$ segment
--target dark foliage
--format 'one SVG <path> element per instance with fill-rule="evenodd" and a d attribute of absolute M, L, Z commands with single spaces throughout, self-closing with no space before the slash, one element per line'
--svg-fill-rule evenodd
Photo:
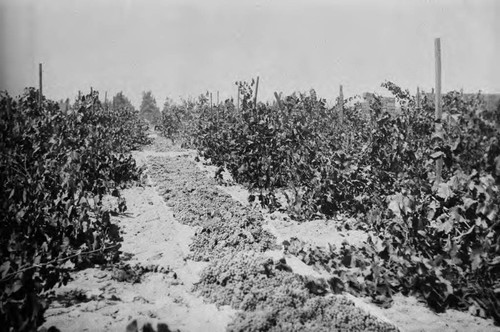
<path fill-rule="evenodd" d="M 201 154 L 215 165 L 228 170 L 236 181 L 246 185 L 268 209 L 286 208 L 278 203 L 277 194 L 284 193 L 288 199 L 286 210 L 298 220 L 334 215 L 338 212 L 356 215 L 361 226 L 376 233 L 364 248 L 346 248 L 340 253 L 334 250 L 328 253 L 310 252 L 307 260 L 328 266 L 337 279 L 353 292 L 369 293 L 377 302 L 388 303 L 393 292 L 419 293 L 433 309 L 441 311 L 448 307 L 467 309 L 482 316 L 491 316 L 499 323 L 500 311 L 500 240 L 499 231 L 500 137 L 498 117 L 485 109 L 481 95 L 467 97 L 457 92 L 447 93 L 443 99 L 443 120 L 435 123 L 433 101 L 424 95 L 419 109 L 414 96 L 389 81 L 382 85 L 390 90 L 402 107 L 398 115 L 385 112 L 379 97 L 375 96 L 368 113 L 346 104 L 342 122 L 336 109 L 328 109 L 315 93 L 290 95 L 273 106 L 253 103 L 251 84 L 239 83 L 243 94 L 241 111 L 226 105 L 215 107 L 199 104 L 191 108 L 196 124 L 189 132 Z M 436 185 L 434 163 L 440 157 L 444 162 L 442 181 Z"/>
<path fill-rule="evenodd" d="M 101 203 L 104 195 L 111 194 L 118 197 L 120 211 L 125 211 L 126 205 L 118 190 L 126 183 L 139 179 L 140 172 L 131 156 L 124 154 L 140 144 L 147 143 L 144 124 L 140 121 L 135 111 L 128 109 L 104 109 L 98 100 L 96 92 L 77 100 L 72 109 L 61 111 L 56 103 L 46 100 L 39 104 L 36 90 L 30 88 L 17 101 L 4 94 L 0 95 L 0 221 L 1 225 L 0 240 L 0 325 L 4 330 L 35 331 L 43 321 L 43 314 L 47 306 L 44 296 L 55 286 L 68 282 L 69 275 L 65 263 L 70 261 L 78 267 L 96 262 L 100 263 L 115 260 L 117 246 L 110 220 L 110 211 L 104 210 Z"/>

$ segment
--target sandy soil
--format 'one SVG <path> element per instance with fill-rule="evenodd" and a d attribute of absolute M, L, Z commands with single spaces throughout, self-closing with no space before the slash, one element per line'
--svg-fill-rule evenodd
<path fill-rule="evenodd" d="M 143 266 L 155 265 L 170 273 L 150 272 L 143 275 L 139 284 L 116 280 L 116 275 L 123 272 L 119 270 L 111 271 L 94 268 L 77 272 L 72 275 L 74 280 L 66 286 L 56 289 L 56 293 L 62 299 L 54 302 L 46 313 L 47 320 L 43 327 L 57 326 L 61 331 L 125 331 L 126 327 L 132 320 L 136 319 L 140 328 L 146 321 L 156 327 L 157 323 L 166 323 L 171 330 L 178 329 L 182 331 L 224 331 L 235 311 L 227 307 L 218 308 L 213 304 L 208 304 L 191 292 L 192 286 L 207 263 L 195 262 L 185 258 L 189 251 L 188 246 L 194 233 L 194 228 L 180 224 L 176 220 L 153 186 L 146 186 L 145 188 L 137 187 L 125 190 L 123 194 L 127 202 L 127 215 L 114 218 L 123 232 L 123 252 L 130 254 L 130 260 L 125 262 L 132 266 L 139 264 Z M 135 155 L 139 165 L 150 152 L 142 152 Z M 75 293 L 85 297 L 84 301 L 73 300 L 67 304 L 69 299 L 75 298 Z"/>
<path fill-rule="evenodd" d="M 129 258 L 125 263 L 131 266 L 153 266 L 156 271 L 143 274 L 139 283 L 124 282 L 120 275 L 123 271 L 117 268 L 110 270 L 94 268 L 73 273 L 74 280 L 66 286 L 56 289 L 59 300 L 53 302 L 46 314 L 47 321 L 43 327 L 57 326 L 61 331 L 123 331 L 134 318 L 140 326 L 149 321 L 154 327 L 158 323 L 166 323 L 171 330 L 190 331 L 224 331 L 237 312 L 227 306 L 218 308 L 191 292 L 192 286 L 200 277 L 200 273 L 208 263 L 197 262 L 187 259 L 190 242 L 197 228 L 180 224 L 174 217 L 171 210 L 148 178 L 146 187 L 136 187 L 125 190 L 123 194 L 127 202 L 127 215 L 113 218 L 123 233 L 123 250 Z M 466 313 L 450 310 L 443 314 L 435 314 L 413 297 L 395 296 L 393 307 L 384 310 L 364 299 L 355 298 L 346 294 L 358 306 L 378 317 L 397 326 L 402 331 L 500 331 L 491 321 L 478 318 Z M 367 234 L 360 231 L 339 232 L 334 221 L 313 221 L 298 223 L 290 220 L 286 215 L 278 213 L 270 214 L 263 210 L 265 228 L 275 236 L 278 243 L 296 237 L 312 246 L 340 245 L 344 240 L 354 245 L 365 240 Z M 196 156 L 196 152 L 173 147 L 166 140 L 157 137 L 154 147 L 133 153 L 139 165 L 145 165 L 149 156 L 175 157 L 181 155 Z M 286 254 L 281 250 L 265 252 L 272 258 L 284 257 L 294 273 L 316 277 L 327 277 L 327 272 L 314 269 L 293 256 Z M 224 174 L 225 184 L 216 188 L 230 195 L 236 201 L 248 206 L 248 191 L 232 182 L 229 176 Z M 207 173 L 207 177 L 214 177 L 215 167 L 204 165 L 202 160 L 196 165 Z"/>

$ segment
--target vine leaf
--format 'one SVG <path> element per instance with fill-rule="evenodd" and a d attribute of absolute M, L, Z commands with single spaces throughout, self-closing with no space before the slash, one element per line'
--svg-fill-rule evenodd
<path fill-rule="evenodd" d="M 5 277 L 8 272 L 10 268 L 11 262 L 9 261 L 5 261 L 0 267 L 0 272 L 2 279 L 5 278 Z"/>
<path fill-rule="evenodd" d="M 454 194 L 450 187 L 447 183 L 440 183 L 437 191 L 436 195 L 444 199 L 445 201 L 454 196 Z"/>

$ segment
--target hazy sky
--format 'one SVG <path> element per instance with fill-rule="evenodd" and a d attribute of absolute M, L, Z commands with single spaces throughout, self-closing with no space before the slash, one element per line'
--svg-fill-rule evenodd
<path fill-rule="evenodd" d="M 34 1 L 0 0 L 0 89 L 18 95 L 25 86 L 36 86 L 38 81 L 38 63 L 44 63 L 44 93 L 50 98 L 56 99 L 75 96 L 78 90 L 89 92 L 90 86 L 110 96 L 122 90 L 138 107 L 143 90 L 152 90 L 160 107 L 167 96 L 176 99 L 197 95 L 208 90 L 213 92 L 220 91 L 221 99 L 235 94 L 234 82 L 260 76 L 259 99 L 271 99 L 274 91 L 307 91 L 312 88 L 330 101 L 337 97 L 339 84 L 343 84 L 346 96 L 369 91 L 383 92 L 379 85 L 387 79 L 415 92 L 417 86 L 430 90 L 434 84 L 434 38 L 441 37 L 444 90 L 463 88 L 468 91 L 500 92 L 500 0 L 407 1 L 399 0 L 368 1 L 354 0 L 323 1 L 271 0 L 264 1 L 236 0 L 196 1 L 188 0 L 156 1 L 150 0 L 132 1 L 122 0 L 110 1 L 40 0 Z"/>

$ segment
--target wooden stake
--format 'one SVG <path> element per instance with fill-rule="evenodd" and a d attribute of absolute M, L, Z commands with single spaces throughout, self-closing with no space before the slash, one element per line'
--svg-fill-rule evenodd
<path fill-rule="evenodd" d="M 343 105 L 344 101 L 343 92 L 343 87 L 341 84 L 339 87 L 339 95 L 338 106 L 340 114 L 340 122 L 342 125 L 343 121 L 344 115 Z"/>
<path fill-rule="evenodd" d="M 6 98 L 7 104 L 7 115 L 10 116 L 11 112 L 11 101 L 10 97 L 8 97 Z"/>
<path fill-rule="evenodd" d="M 257 98 L 258 90 L 259 80 L 259 76 L 257 76 L 256 83 L 255 93 L 254 100 L 254 106 L 256 109 L 257 105 Z"/>
<path fill-rule="evenodd" d="M 416 101 L 416 109 L 419 110 L 420 110 L 421 106 L 420 94 L 420 90 L 418 86 L 417 88 Z"/>
<path fill-rule="evenodd" d="M 94 109 L 94 101 L 93 92 L 93 88 L 91 85 L 90 90 L 90 95 L 92 104 L 91 106 L 92 112 Z"/>
<path fill-rule="evenodd" d="M 217 105 L 219 105 L 219 91 L 217 91 Z"/>
<path fill-rule="evenodd" d="M 210 91 L 210 107 L 212 110 L 212 104 L 213 106 L 212 101 L 212 94 Z"/>
<path fill-rule="evenodd" d="M 435 129 L 437 134 L 441 134 L 442 128 L 441 120 L 442 116 L 441 99 L 441 51 L 440 38 L 436 38 L 435 41 L 435 91 L 436 89 L 435 98 Z M 436 161 L 436 172 L 435 185 L 439 185 L 441 181 L 443 160 L 440 156 Z"/>
<path fill-rule="evenodd" d="M 278 107 L 281 111 L 282 108 L 282 104 L 280 98 L 280 97 L 277 92 L 274 92 L 274 95 L 276 99 L 278 106 Z"/>
<path fill-rule="evenodd" d="M 240 102 L 240 87 L 238 83 L 237 94 L 237 104 L 236 108 L 239 113 L 240 104 L 239 106 Z"/>
<path fill-rule="evenodd" d="M 42 69 L 42 63 L 39 63 L 39 99 L 39 109 L 43 108 L 42 107 L 43 89 Z"/>

